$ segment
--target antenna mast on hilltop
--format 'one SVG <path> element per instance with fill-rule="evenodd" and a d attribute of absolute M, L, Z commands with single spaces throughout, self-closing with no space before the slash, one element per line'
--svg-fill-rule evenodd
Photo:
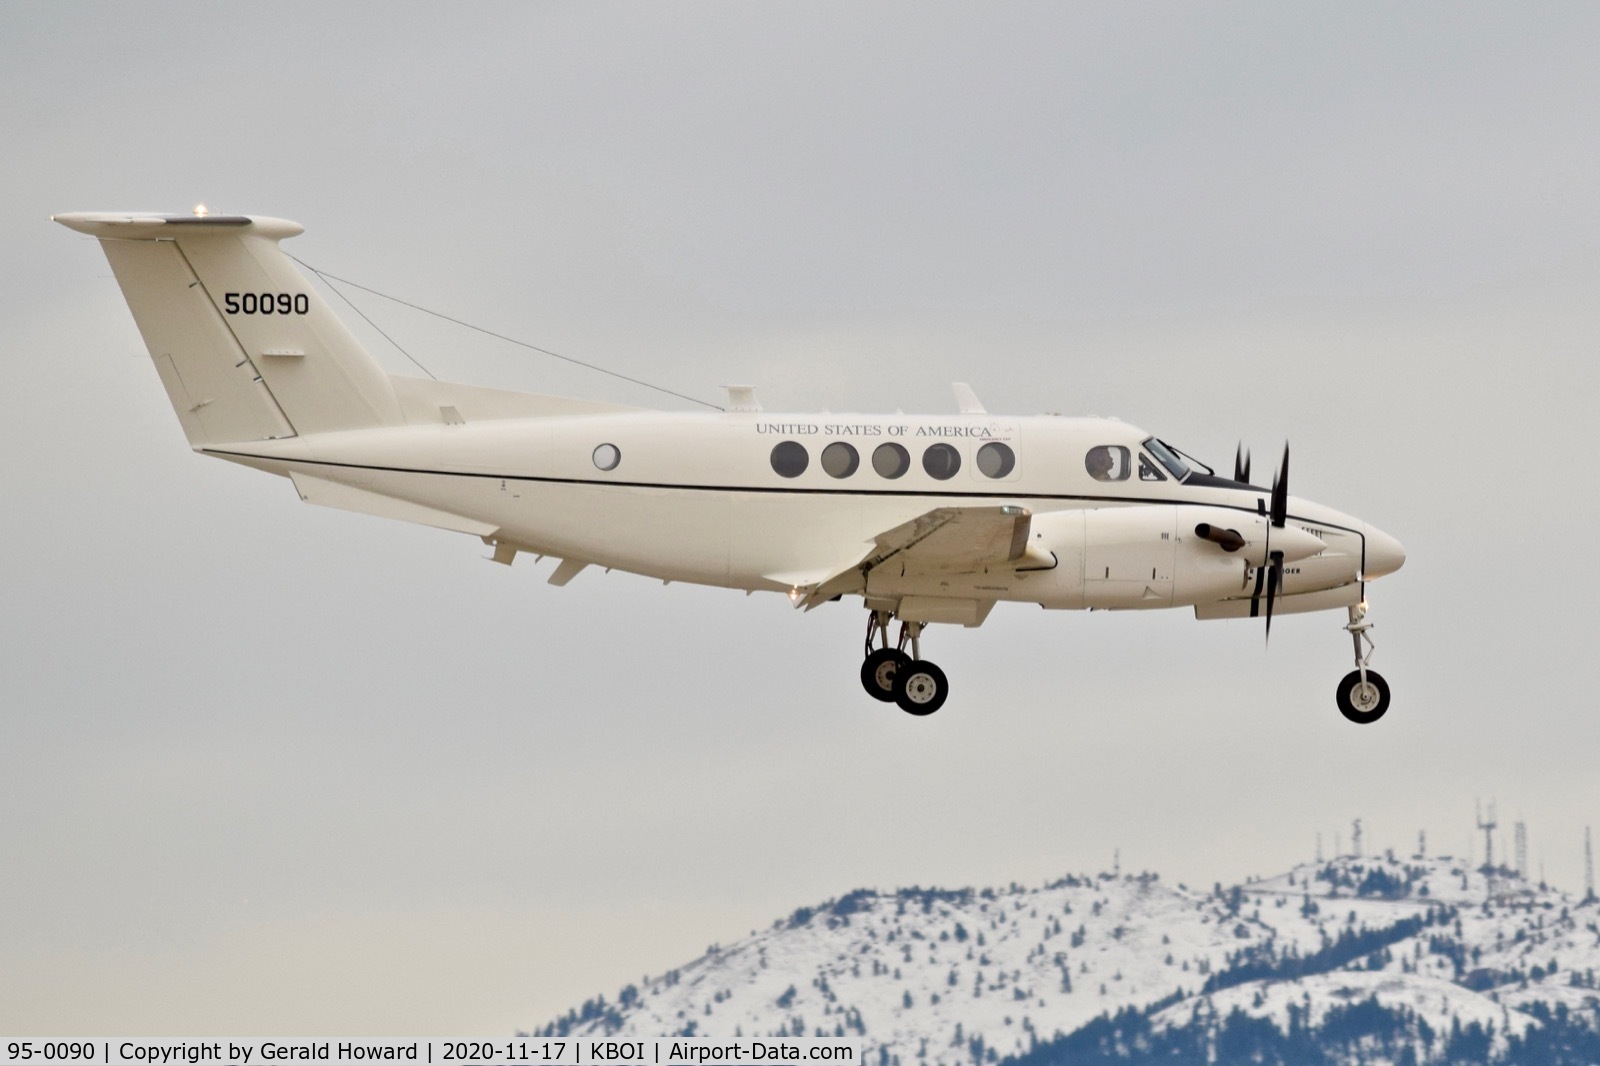
<path fill-rule="evenodd" d="M 1515 868 L 1519 877 L 1526 881 L 1528 873 L 1527 846 L 1527 832 L 1525 822 L 1519 819 L 1514 825 Z"/>
<path fill-rule="evenodd" d="M 1585 877 L 1586 893 L 1585 902 L 1593 902 L 1596 898 L 1594 880 L 1594 866 L 1591 833 L 1590 827 L 1586 826 L 1585 831 Z"/>
<path fill-rule="evenodd" d="M 1362 827 L 1360 818 L 1353 819 L 1353 856 L 1361 859 L 1363 850 L 1362 841 Z"/>
<path fill-rule="evenodd" d="M 1419 830 L 1418 842 L 1417 859 L 1426 859 L 1426 830 Z"/>
<path fill-rule="evenodd" d="M 1316 861 L 1319 865 L 1324 861 L 1323 852 L 1323 842 L 1322 833 L 1319 831 L 1316 835 Z"/>
<path fill-rule="evenodd" d="M 1483 868 L 1484 872 L 1492 875 L 1494 868 L 1492 837 L 1493 830 L 1497 827 L 1495 804 L 1491 799 L 1488 810 L 1488 820 L 1484 819 L 1481 804 L 1478 809 L 1477 818 L 1477 827 L 1485 833 L 1485 859 Z"/>

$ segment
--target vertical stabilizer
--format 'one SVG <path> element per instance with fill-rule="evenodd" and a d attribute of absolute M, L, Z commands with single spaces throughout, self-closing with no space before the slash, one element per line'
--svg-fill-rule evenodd
<path fill-rule="evenodd" d="M 238 216 L 187 216 L 76 214 L 55 216 L 55 221 L 99 238 L 191 445 L 196 446 L 400 424 L 403 420 L 390 380 L 278 246 L 279 240 L 303 232 L 297 224 L 275 219 Z"/>

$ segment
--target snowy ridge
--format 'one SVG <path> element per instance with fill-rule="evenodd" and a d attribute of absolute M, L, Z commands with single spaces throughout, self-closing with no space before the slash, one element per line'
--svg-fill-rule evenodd
<path fill-rule="evenodd" d="M 967 1063 L 1023 1056 L 1050 1062 L 1057 1038 L 1106 1033 L 1109 1019 L 1138 1019 L 1099 1039 L 1108 1060 L 1131 1057 L 1122 1040 L 1178 1040 L 1191 1030 L 1215 1033 L 1224 1019 L 1251 1019 L 1298 1038 L 1351 1023 L 1394 1029 L 1366 1061 L 1433 1062 L 1452 1038 L 1457 1059 L 1470 1038 L 1485 1062 L 1526 1046 L 1553 1015 L 1587 1033 L 1600 1019 L 1600 909 L 1499 870 L 1494 880 L 1447 858 L 1398 860 L 1389 857 L 1302 864 L 1282 875 L 1203 893 L 1165 885 L 1154 875 L 1068 877 L 1036 889 L 859 891 L 791 915 L 677 969 L 596 999 L 539 1029 L 536 1034 L 649 1039 L 679 1034 L 718 1037 L 847 1035 L 862 1041 L 872 1059 L 885 1062 Z"/>

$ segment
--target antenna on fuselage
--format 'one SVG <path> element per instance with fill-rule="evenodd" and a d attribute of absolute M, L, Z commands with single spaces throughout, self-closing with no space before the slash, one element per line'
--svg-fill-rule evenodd
<path fill-rule="evenodd" d="M 960 382 L 951 384 L 960 413 L 967 414 L 987 414 L 986 409 L 969 385 Z"/>

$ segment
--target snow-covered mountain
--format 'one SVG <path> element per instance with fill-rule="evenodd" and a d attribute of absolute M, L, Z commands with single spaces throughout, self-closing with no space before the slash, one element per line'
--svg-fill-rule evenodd
<path fill-rule="evenodd" d="M 1280 876 L 1204 892 L 1166 885 L 1153 875 L 1067 877 L 1037 888 L 860 890 L 778 920 L 773 926 L 615 995 L 591 1000 L 536 1033 L 649 1039 L 681 1034 L 714 1037 L 849 1035 L 862 1042 L 873 1061 L 971 1064 L 1028 1055 L 1032 1061 L 1128 1060 L 1159 1043 L 1174 1062 L 1175 1048 L 1199 1041 L 1213 1053 L 1218 1039 L 1312 1039 L 1325 1032 L 1361 1042 L 1368 1062 L 1426 1062 L 1476 1051 L 1481 1062 L 1516 1053 L 1525 1062 L 1542 1035 L 1581 1036 L 1600 1028 L 1600 907 L 1500 871 L 1492 878 L 1449 858 L 1397 859 L 1392 856 L 1303 864 Z"/>

